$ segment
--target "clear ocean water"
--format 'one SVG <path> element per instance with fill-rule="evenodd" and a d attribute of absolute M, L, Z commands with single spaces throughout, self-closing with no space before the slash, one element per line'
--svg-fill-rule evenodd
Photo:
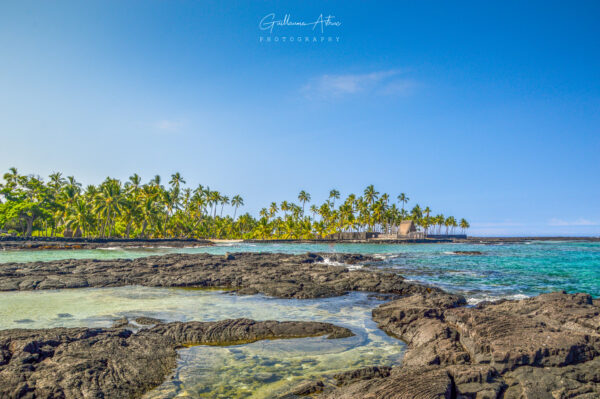
<path fill-rule="evenodd" d="M 382 303 L 365 293 L 351 293 L 341 297 L 311 300 L 277 299 L 260 295 L 238 296 L 224 291 L 129 286 L 125 287 L 5 292 L 0 292 L 0 329 L 15 328 L 41 328 L 81 326 L 106 327 L 121 317 L 151 316 L 167 321 L 214 320 L 242 317 L 264 320 L 312 320 L 329 322 L 350 328 L 356 336 L 332 341 L 322 337 L 287 340 L 261 341 L 251 344 L 219 347 L 197 346 L 180 350 L 177 366 L 172 375 L 160 386 L 146 394 L 145 398 L 199 397 L 204 398 L 274 398 L 299 382 L 346 370 L 373 365 L 401 365 L 405 344 L 383 333 L 371 319 L 371 310 Z M 600 243 L 542 241 L 503 245 L 461 244 L 392 245 L 380 244 L 271 244 L 238 243 L 196 248 L 154 248 L 35 251 L 0 251 L 0 263 L 42 261 L 72 258 L 117 259 L 176 253 L 278 252 L 291 253 L 319 252 L 328 253 L 344 252 L 375 255 L 377 261 L 367 267 L 392 269 L 409 279 L 438 286 L 450 291 L 463 294 L 471 304 L 487 299 L 520 298 L 550 291 L 587 292 L 596 297 L 600 296 Z M 457 251 L 479 251 L 482 255 L 459 255 Z"/>
<path fill-rule="evenodd" d="M 109 327 L 116 319 L 127 317 L 131 320 L 139 316 L 155 317 L 165 321 L 212 321 L 233 318 L 251 318 L 255 320 L 313 320 L 332 323 L 351 329 L 356 336 L 342 339 L 313 338 L 259 341 L 251 344 L 227 346 L 197 346 L 180 349 L 177 367 L 172 374 L 163 384 L 146 394 L 146 398 L 196 397 L 205 398 L 272 398 L 299 382 L 319 376 L 368 366 L 400 364 L 405 347 L 402 342 L 385 334 L 371 318 L 371 310 L 382 303 L 364 293 L 353 293 L 341 297 L 311 300 L 279 299 L 260 295 L 240 296 L 221 291 L 129 286 L 125 287 L 29 291 L 0 293 L 0 328 L 40 328 L 84 326 L 91 327 Z"/>
<path fill-rule="evenodd" d="M 223 254 L 227 252 L 280 252 L 284 253 L 329 252 L 361 253 L 375 255 L 381 260 L 374 266 L 390 268 L 409 279 L 435 285 L 450 291 L 463 294 L 473 303 L 483 300 L 503 297 L 518 298 L 559 290 L 570 292 L 586 292 L 596 297 L 600 297 L 600 242 L 589 242 L 532 241 L 518 244 L 357 244 L 271 244 L 237 243 L 219 245 L 212 247 L 186 248 L 153 248 L 37 251 L 0 251 L 0 263 L 11 262 L 45 261 L 69 258 L 92 258 L 105 259 L 130 258 L 171 253 L 202 253 Z M 480 251 L 483 255 L 457 255 L 456 251 Z"/>

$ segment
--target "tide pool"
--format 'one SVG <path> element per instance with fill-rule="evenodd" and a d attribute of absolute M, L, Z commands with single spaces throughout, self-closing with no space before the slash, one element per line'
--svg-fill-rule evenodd
<path fill-rule="evenodd" d="M 324 337 L 265 341 L 259 341 L 251 344 L 221 347 L 199 346 L 181 349 L 176 371 L 160 386 L 146 394 L 147 398 L 168 398 L 178 396 L 214 398 L 268 398 L 288 389 L 296 383 L 317 376 L 368 366 L 400 364 L 405 345 L 379 330 L 371 318 L 371 310 L 381 303 L 364 293 L 352 293 L 342 297 L 313 300 L 275 299 L 259 295 L 239 296 L 220 291 L 160 288 L 129 286 L 130 287 L 11 292 L 0 293 L 0 328 L 40 328 L 84 326 L 91 327 L 109 327 L 117 318 L 147 316 L 169 321 L 212 321 L 233 318 L 249 318 L 257 320 L 296 320 L 328 322 L 351 329 L 356 336 L 342 339 L 328 339 Z"/>

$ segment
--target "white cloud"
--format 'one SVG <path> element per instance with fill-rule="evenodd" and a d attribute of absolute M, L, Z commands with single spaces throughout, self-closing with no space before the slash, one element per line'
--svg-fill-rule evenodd
<path fill-rule="evenodd" d="M 548 223 L 549 226 L 596 226 L 600 224 L 597 222 L 582 218 L 581 218 L 574 220 L 569 221 L 556 218 L 552 218 Z"/>
<path fill-rule="evenodd" d="M 379 94 L 407 94 L 415 87 L 415 82 L 409 79 L 399 76 L 404 72 L 401 70 L 386 70 L 360 74 L 342 74 L 334 75 L 326 74 L 312 79 L 300 90 L 309 98 L 335 98 L 369 92 L 375 92 Z"/>
<path fill-rule="evenodd" d="M 180 129 L 183 125 L 183 122 L 180 121 L 163 119 L 155 123 L 154 126 L 156 129 L 164 131 L 176 131 Z"/>

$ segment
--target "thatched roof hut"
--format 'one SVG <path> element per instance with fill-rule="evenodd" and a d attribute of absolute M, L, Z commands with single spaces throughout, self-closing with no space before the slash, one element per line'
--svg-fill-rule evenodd
<path fill-rule="evenodd" d="M 398 236 L 408 236 L 409 234 L 417 231 L 414 222 L 411 220 L 403 220 L 398 227 Z"/>

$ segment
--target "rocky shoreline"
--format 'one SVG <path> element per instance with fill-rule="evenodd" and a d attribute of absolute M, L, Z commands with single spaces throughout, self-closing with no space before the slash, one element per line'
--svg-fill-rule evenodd
<path fill-rule="evenodd" d="M 211 246 L 220 240 L 187 239 L 183 238 L 175 239 L 139 239 L 109 238 L 105 239 L 49 237 L 26 237 L 0 236 L 0 250 L 48 250 L 71 249 L 125 248 L 148 247 L 146 248 L 167 247 L 175 248 Z M 270 244 L 274 243 L 283 244 L 320 244 L 357 243 L 380 244 L 424 244 L 447 243 L 481 244 L 486 245 L 514 244 L 537 241 L 600 242 L 600 237 L 470 237 L 466 238 L 441 238 L 407 239 L 344 240 L 324 239 L 290 239 L 266 240 L 252 239 L 240 240 L 238 242 Z"/>
<path fill-rule="evenodd" d="M 187 239 L 110 239 L 74 238 L 52 237 L 8 237 L 0 237 L 0 250 L 66 250 L 87 249 L 110 248 L 129 248 L 148 247 L 152 248 L 161 247 L 171 247 L 175 248 L 192 247 L 213 246 L 213 242 L 209 240 Z"/>
<path fill-rule="evenodd" d="M 600 398 L 600 301 L 586 294 L 569 294 L 558 292 L 516 301 L 501 300 L 494 302 L 482 303 L 475 307 L 465 307 L 464 298 L 455 295 L 435 293 L 426 295 L 415 294 L 380 306 L 373 311 L 374 319 L 384 331 L 406 342 L 408 349 L 401 366 L 377 373 L 365 370 L 369 378 L 347 379 L 341 387 L 326 386 L 322 381 L 313 383 L 314 391 L 326 399 L 357 398 L 515 398 Z"/>
<path fill-rule="evenodd" d="M 85 328 L 60 328 L 36 330 L 17 329 L 0 331 L 0 398 L 115 398 L 136 397 L 161 384 L 176 366 L 177 348 L 184 346 L 201 345 L 231 345 L 247 343 L 265 339 L 287 339 L 327 335 L 332 339 L 353 336 L 351 330 L 326 323 L 312 322 L 297 322 L 257 321 L 246 319 L 234 319 L 215 322 L 175 322 L 142 329 L 136 333 L 124 328 L 93 329 Z"/>
<path fill-rule="evenodd" d="M 314 397 L 331 399 L 386 398 L 516 398 L 574 398 L 587 399 L 600 397 L 600 300 L 585 294 L 550 293 L 527 299 L 484 302 L 470 308 L 462 296 L 449 294 L 439 289 L 408 282 L 396 274 L 368 267 L 378 260 L 362 255 L 352 255 L 239 253 L 222 256 L 203 254 L 175 254 L 127 260 L 68 260 L 19 264 L 0 264 L 0 290 L 37 290 L 41 289 L 124 286 L 136 284 L 157 287 L 229 288 L 240 294 L 260 293 L 281 298 L 320 298 L 341 295 L 349 291 L 368 291 L 396 299 L 373 309 L 373 318 L 383 331 L 407 343 L 407 350 L 401 365 L 390 367 L 375 366 L 307 381 L 291 388 L 284 398 Z M 0 331 L 0 386 L 22 387 L 0 396 L 19 397 L 61 396 L 50 390 L 53 386 L 63 387 L 66 397 L 85 397 L 80 387 L 85 386 L 89 397 L 112 397 L 135 396 L 161 383 L 174 366 L 177 346 L 189 344 L 226 344 L 250 342 L 257 339 L 322 335 L 340 338 L 348 335 L 348 330 L 325 323 L 294 324 L 232 320 L 212 323 L 174 323 L 152 325 L 159 320 L 141 318 L 134 327 L 127 319 L 109 329 L 84 329 L 12 330 Z M 118 378 L 132 379 L 132 385 L 124 384 L 126 391 L 116 392 Z M 355 265 L 352 270 L 337 264 Z"/>
<path fill-rule="evenodd" d="M 354 265 L 376 261 L 368 256 L 348 254 L 312 254 L 296 255 L 261 253 L 238 253 L 226 255 L 196 254 L 173 254 L 132 259 L 103 260 L 87 259 L 73 259 L 48 262 L 16 263 L 0 263 L 0 291 L 31 290 L 94 287 L 114 287 L 132 285 L 156 287 L 205 288 L 223 288 L 233 290 L 240 294 L 255 294 L 260 293 L 279 298 L 318 298 L 340 296 L 349 291 L 361 291 L 401 295 L 423 292 L 439 291 L 439 289 L 408 282 L 397 274 L 364 269 L 352 270 L 326 263 L 325 259 Z"/>

